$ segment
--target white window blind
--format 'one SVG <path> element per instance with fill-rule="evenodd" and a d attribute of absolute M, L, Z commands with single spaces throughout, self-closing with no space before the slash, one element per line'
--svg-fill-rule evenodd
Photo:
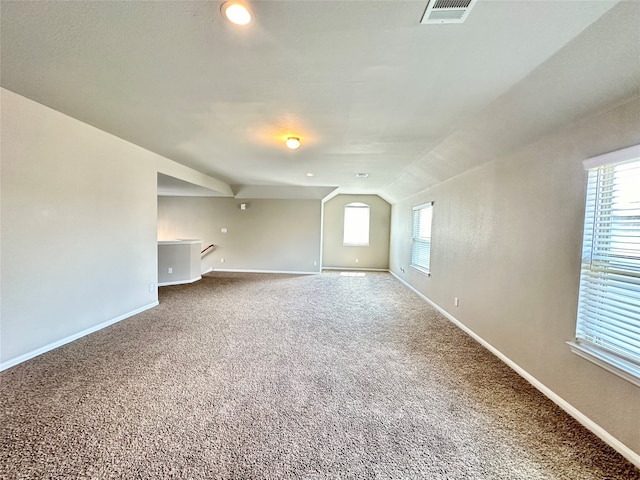
<path fill-rule="evenodd" d="M 346 246 L 369 246 L 370 216 L 370 207 L 366 204 L 357 202 L 348 204 L 344 207 L 344 225 L 343 244 Z"/>
<path fill-rule="evenodd" d="M 623 151 L 632 159 L 620 161 L 620 151 L 600 159 L 590 159 L 584 163 L 589 168 L 586 202 L 582 262 L 576 335 L 575 351 L 637 384 L 640 382 L 640 145 Z M 618 162 L 601 165 L 607 159 L 615 158 Z"/>
<path fill-rule="evenodd" d="M 411 255 L 411 266 L 426 273 L 430 272 L 431 233 L 432 221 L 433 202 L 418 206 L 413 208 L 412 244 Z"/>

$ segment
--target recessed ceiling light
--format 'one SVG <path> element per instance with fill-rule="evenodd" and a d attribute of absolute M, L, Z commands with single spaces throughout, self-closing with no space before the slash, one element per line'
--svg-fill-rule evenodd
<path fill-rule="evenodd" d="M 309 172 L 305 174 L 307 175 L 305 176 L 310 177 L 314 177 L 314 173 L 310 172 Z"/>
<path fill-rule="evenodd" d="M 252 20 L 252 16 L 251 12 L 248 7 L 244 4 L 240 2 L 235 0 L 231 0 L 226 2 L 222 5 L 221 10 L 225 17 L 231 22 L 237 25 L 244 26 L 249 24 Z"/>
<path fill-rule="evenodd" d="M 301 143 L 299 138 L 297 137 L 288 137 L 285 142 L 286 146 L 291 149 L 297 149 L 300 147 Z"/>
<path fill-rule="evenodd" d="M 367 173 L 356 173 L 355 176 L 357 178 L 367 178 L 369 174 Z"/>

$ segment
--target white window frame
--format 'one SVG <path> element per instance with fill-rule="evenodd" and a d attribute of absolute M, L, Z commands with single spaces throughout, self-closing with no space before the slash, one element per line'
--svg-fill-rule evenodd
<path fill-rule="evenodd" d="M 359 202 L 354 202 L 344 205 L 344 211 L 343 234 L 343 246 L 369 246 L 370 238 L 370 205 Z M 362 222 L 358 230 L 353 230 L 354 222 Z M 362 215 L 362 219 L 356 219 L 353 215 Z"/>
<path fill-rule="evenodd" d="M 640 201 L 637 197 L 636 185 L 640 185 L 640 144 L 583 161 L 588 173 L 581 275 L 575 340 L 568 343 L 574 353 L 639 386 L 640 378 L 640 217 Z M 638 184 L 632 176 L 637 174 Z"/>
<path fill-rule="evenodd" d="M 420 272 L 430 276 L 431 274 L 431 255 L 432 237 L 431 233 L 433 221 L 433 208 L 434 202 L 430 202 L 413 207 L 412 212 L 412 230 L 411 259 L 410 266 Z M 427 214 L 429 225 L 422 225 L 422 221 L 426 218 L 422 214 Z M 426 258 L 423 256 L 426 251 Z"/>

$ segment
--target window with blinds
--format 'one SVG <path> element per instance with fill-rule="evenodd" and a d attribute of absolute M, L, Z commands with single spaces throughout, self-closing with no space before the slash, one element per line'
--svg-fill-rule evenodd
<path fill-rule="evenodd" d="M 572 349 L 577 353 L 626 378 L 636 384 L 640 385 L 640 145 L 584 161 L 588 175 L 578 313 L 576 332 L 576 341 L 571 343 Z"/>
<path fill-rule="evenodd" d="M 343 241 L 343 246 L 369 246 L 370 215 L 370 209 L 369 205 L 362 203 L 356 202 L 345 205 L 344 210 L 344 218 Z"/>
<path fill-rule="evenodd" d="M 433 202 L 413 207 L 412 233 L 411 266 L 425 273 L 430 274 L 431 232 L 432 222 Z"/>

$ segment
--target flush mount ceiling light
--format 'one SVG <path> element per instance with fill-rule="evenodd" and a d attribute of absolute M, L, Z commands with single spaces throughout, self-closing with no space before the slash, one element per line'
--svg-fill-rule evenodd
<path fill-rule="evenodd" d="M 297 137 L 288 137 L 285 142 L 286 146 L 291 149 L 298 149 L 301 145 L 300 139 Z"/>
<path fill-rule="evenodd" d="M 309 172 L 305 174 L 307 175 L 305 176 L 310 177 L 314 177 L 314 173 L 310 172 Z"/>
<path fill-rule="evenodd" d="M 369 174 L 367 173 L 356 173 L 355 176 L 357 178 L 367 178 Z"/>
<path fill-rule="evenodd" d="M 241 2 L 233 0 L 231 0 L 224 3 L 221 8 L 222 13 L 228 20 L 234 24 L 242 26 L 250 24 L 253 19 L 252 13 L 246 5 Z"/>

